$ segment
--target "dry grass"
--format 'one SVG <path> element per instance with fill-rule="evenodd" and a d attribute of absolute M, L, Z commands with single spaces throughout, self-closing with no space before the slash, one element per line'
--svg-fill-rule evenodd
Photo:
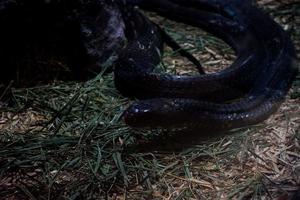
<path fill-rule="evenodd" d="M 113 85 L 112 75 L 100 76 L 85 83 L 65 83 L 13 91 L 17 106 L 13 108 L 2 108 L 0 123 L 0 199 L 165 199 L 287 199 L 290 194 L 300 189 L 300 79 L 298 78 L 285 102 L 278 111 L 262 124 L 249 128 L 233 132 L 225 136 L 203 138 L 201 130 L 189 139 L 182 137 L 172 137 L 163 131 L 132 130 L 121 122 L 120 115 L 130 102 L 118 94 Z M 155 17 L 167 30 L 175 38 L 199 58 L 208 71 L 212 72 L 228 66 L 235 57 L 227 46 L 217 39 L 198 30 Z M 260 0 L 258 4 L 271 13 L 284 28 L 291 33 L 300 57 L 300 18 L 295 16 L 300 13 L 300 4 L 295 1 Z M 168 50 L 164 59 L 167 72 L 181 74 L 190 74 L 195 72 L 191 65 Z M 160 139 L 157 142 L 153 135 L 157 135 Z"/>

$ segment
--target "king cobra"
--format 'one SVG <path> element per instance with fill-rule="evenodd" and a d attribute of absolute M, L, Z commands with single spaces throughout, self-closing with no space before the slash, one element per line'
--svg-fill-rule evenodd
<path fill-rule="evenodd" d="M 124 113 L 124 119 L 127 124 L 134 127 L 161 127 L 165 128 L 184 127 L 223 131 L 255 124 L 264 120 L 277 110 L 291 86 L 297 72 L 295 61 L 296 57 L 293 45 L 286 32 L 268 16 L 254 6 L 247 2 L 233 1 L 226 1 L 188 0 L 184 1 L 174 0 L 167 0 L 163 1 L 156 0 L 152 1 L 128 1 L 127 4 L 137 5 L 144 9 L 152 11 L 171 19 L 205 29 L 221 38 L 234 49 L 238 57 L 232 65 L 223 71 L 212 74 L 193 76 L 176 76 L 154 73 L 154 68 L 160 61 L 163 40 L 159 29 L 137 11 L 132 9 L 127 17 L 131 24 L 126 26 L 135 30 L 130 35 L 128 44 L 121 54 L 115 70 L 115 79 L 116 85 L 123 95 L 134 97 L 142 99 L 129 107 Z"/>

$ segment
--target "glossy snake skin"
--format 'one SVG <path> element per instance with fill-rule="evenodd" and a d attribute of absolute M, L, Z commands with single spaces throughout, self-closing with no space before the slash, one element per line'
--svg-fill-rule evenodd
<path fill-rule="evenodd" d="M 148 52 L 154 52 L 160 46 L 158 34 L 152 34 L 158 31 L 145 24 L 152 24 L 138 13 L 140 19 L 143 23 L 135 22 L 144 25 L 136 26 L 136 37 L 131 40 L 121 57 L 115 72 L 116 76 L 116 85 L 125 95 L 138 97 L 144 99 L 133 104 L 124 113 L 125 123 L 135 127 L 191 127 L 212 130 L 228 130 L 258 123 L 264 120 L 277 110 L 286 95 L 297 72 L 294 48 L 287 34 L 269 17 L 250 3 L 237 1 L 204 1 L 198 0 L 182 1 L 155 1 L 136 1 L 142 8 L 152 11 L 172 19 L 202 28 L 222 38 L 237 52 L 238 57 L 234 64 L 223 71 L 214 74 L 194 76 L 189 77 L 160 74 L 153 72 L 154 67 L 159 61 L 160 53 L 155 53 L 149 56 Z M 147 64 L 145 64 L 142 58 L 146 58 Z M 131 21 L 138 18 L 136 15 Z M 140 60 L 134 60 L 136 56 Z M 229 99 L 231 103 L 226 103 Z"/>
<path fill-rule="evenodd" d="M 77 55 L 84 54 L 94 63 L 93 67 L 99 70 L 100 66 L 112 57 L 115 65 L 114 73 L 116 88 L 125 96 L 141 99 L 128 107 L 123 115 L 124 119 L 129 126 L 138 127 L 161 127 L 165 128 L 182 127 L 224 131 L 258 123 L 264 120 L 277 110 L 285 97 L 297 72 L 294 48 L 290 39 L 286 32 L 268 16 L 248 1 L 242 0 L 108 0 L 35 0 L 31 1 L 19 0 L 0 0 L 0 26 L 8 28 L 2 30 L 0 36 L 2 47 L 0 51 L 1 60 L 5 60 L 3 64 L 9 66 L 14 59 L 9 59 L 13 54 L 27 51 L 24 47 L 28 38 L 36 42 L 36 36 L 32 36 L 30 30 L 26 36 L 28 27 L 22 25 L 22 20 L 29 24 L 27 19 L 37 21 L 31 28 L 38 33 L 41 29 L 39 25 L 46 30 L 40 33 L 47 34 L 48 23 L 54 23 L 53 28 L 60 27 L 65 31 L 70 27 L 74 27 L 74 32 L 67 32 L 63 39 L 53 40 L 59 44 L 67 40 L 66 46 L 71 45 L 69 54 L 73 57 L 67 59 L 70 65 L 74 65 L 76 76 L 82 77 L 83 59 L 73 60 Z M 205 74 L 200 64 L 193 56 L 181 49 L 175 41 L 157 25 L 140 12 L 141 9 L 153 12 L 170 19 L 197 27 L 209 32 L 225 41 L 235 52 L 237 57 L 233 64 L 222 71 L 210 74 Z M 161 59 L 165 43 L 177 51 L 183 56 L 187 57 L 198 69 L 200 75 L 190 76 L 179 76 L 154 72 Z M 61 49 L 59 45 L 51 51 L 57 53 Z M 8 77 L 0 75 L 1 82 Z M 69 41 L 68 34 L 76 37 Z M 81 43 L 73 45 L 77 38 Z M 55 18 L 54 22 L 43 20 Z M 25 37 L 25 43 L 21 40 L 19 36 Z M 10 20 L 17 23 L 19 27 L 15 26 Z M 15 40 L 5 40 L 10 36 Z M 23 35 L 19 33 L 24 31 Z"/>

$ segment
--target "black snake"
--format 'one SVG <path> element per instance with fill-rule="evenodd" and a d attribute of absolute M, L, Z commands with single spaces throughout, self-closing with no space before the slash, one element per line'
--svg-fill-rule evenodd
<path fill-rule="evenodd" d="M 62 20 L 80 26 L 80 36 L 83 41 L 86 53 L 98 66 L 114 54 L 118 57 L 115 62 L 115 83 L 118 90 L 125 96 L 142 99 L 129 107 L 123 114 L 126 124 L 135 127 L 188 127 L 213 130 L 227 130 L 257 123 L 265 119 L 278 109 L 288 91 L 297 72 L 294 48 L 286 32 L 268 16 L 247 1 L 235 0 L 117 0 L 97 0 L 83 1 L 61 0 L 35 0 L 30 3 L 23 0 L 0 0 L 0 23 L 4 24 L 6 20 L 11 18 L 8 11 L 13 7 L 29 8 L 29 12 L 35 5 L 42 5 L 43 8 L 54 7 L 49 13 L 57 10 L 63 14 Z M 135 6 L 154 12 L 173 20 L 201 28 L 217 36 L 229 44 L 236 53 L 237 58 L 232 65 L 222 71 L 211 74 L 204 74 L 200 64 L 195 58 L 180 48 L 180 46 L 157 25 L 145 17 Z M 154 72 L 155 67 L 160 63 L 165 43 L 181 53 L 196 65 L 200 73 L 196 76 L 178 76 L 158 73 Z M 16 49 L 3 39 L 4 51 L 0 53 L 4 57 Z M 79 71 L 77 74 L 81 75 L 79 63 L 74 63 Z M 9 32 L 3 35 L 8 36 Z M 40 13 L 39 9 L 34 9 Z"/>
<path fill-rule="evenodd" d="M 135 39 L 131 40 L 121 55 L 115 72 L 117 88 L 125 95 L 148 99 L 132 104 L 124 113 L 125 123 L 135 127 L 196 127 L 201 129 L 218 130 L 227 130 L 261 122 L 278 109 L 288 91 L 297 72 L 294 48 L 287 34 L 269 17 L 245 1 L 218 1 L 192 0 L 183 2 L 174 0 L 158 1 L 136 1 L 141 7 L 178 21 L 203 28 L 219 36 L 235 49 L 238 55 L 236 62 L 226 70 L 215 74 L 190 77 L 174 76 L 154 73 L 153 69 L 160 60 L 160 54 L 155 50 L 161 46 L 158 31 L 154 28 L 149 28 L 151 23 L 139 14 L 133 17 L 131 21 L 140 18 L 141 25 L 137 22 Z M 232 101 L 226 104 L 228 100 Z"/>

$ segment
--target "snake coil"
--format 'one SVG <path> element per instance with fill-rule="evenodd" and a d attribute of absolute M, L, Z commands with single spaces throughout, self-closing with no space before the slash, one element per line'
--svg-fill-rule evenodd
<path fill-rule="evenodd" d="M 152 11 L 171 19 L 205 29 L 219 37 L 229 44 L 235 51 L 237 55 L 236 61 L 226 69 L 218 73 L 193 76 L 179 76 L 154 73 L 154 68 L 159 63 L 162 52 L 163 39 L 159 30 L 147 19 L 135 9 L 131 9 L 126 19 L 132 24 L 127 25 L 134 30 L 125 49 L 122 51 L 115 70 L 115 82 L 117 87 L 123 95 L 142 99 L 129 107 L 124 113 L 124 119 L 127 124 L 134 127 L 189 127 L 212 130 L 228 130 L 258 123 L 264 120 L 277 110 L 286 95 L 297 72 L 295 61 L 295 52 L 291 41 L 286 32 L 268 16 L 248 2 L 235 0 L 222 1 L 218 0 L 211 1 L 205 0 L 188 0 L 183 2 L 178 0 L 167 0 L 163 1 L 156 0 L 152 1 L 136 1 L 132 3 L 144 9 Z M 133 2 L 128 0 L 128 4 Z"/>
<path fill-rule="evenodd" d="M 192 127 L 213 130 L 228 130 L 261 122 L 277 110 L 286 95 L 297 72 L 295 61 L 296 57 L 293 45 L 287 33 L 267 15 L 262 12 L 248 1 L 234 0 L 93 0 L 86 1 L 62 0 L 35 0 L 31 1 L 17 0 L 0 0 L 0 22 L 4 29 L 0 32 L 1 46 L 0 53 L 1 59 L 7 66 L 16 59 L 10 59 L 15 56 L 23 58 L 28 38 L 35 44 L 41 42 L 41 46 L 50 46 L 50 52 L 56 54 L 62 52 L 61 43 L 69 47 L 67 62 L 75 66 L 75 74 L 82 76 L 82 61 L 89 58 L 79 59 L 75 62 L 77 55 L 85 54 L 96 63 L 91 69 L 97 68 L 110 57 L 117 55 L 115 63 L 115 83 L 117 88 L 123 95 L 141 99 L 129 107 L 123 114 L 125 122 L 129 125 L 135 127 Z M 215 35 L 227 43 L 235 51 L 237 58 L 232 65 L 222 71 L 211 74 L 205 74 L 198 60 L 188 53 L 181 49 L 179 45 L 157 25 L 148 19 L 136 8 L 136 5 L 142 9 L 154 12 L 167 18 L 203 29 Z M 199 71 L 199 75 L 191 76 L 180 76 L 157 73 L 154 69 L 160 63 L 164 44 L 168 45 L 195 64 Z M 72 27 L 77 31 L 72 32 L 73 40 L 69 33 L 63 35 L 46 42 L 40 35 L 44 34 L 51 39 L 48 29 L 56 33 L 70 31 L 68 27 Z M 6 80 L 6 75 L 0 74 L 1 81 Z M 78 44 L 74 46 L 75 40 L 81 40 Z M 31 25 L 28 29 L 23 22 Z M 11 75 L 16 73 L 11 67 Z M 63 29 L 56 32 L 57 27 Z M 9 19 L 18 24 L 10 23 Z M 53 28 L 48 27 L 51 22 Z M 8 36 L 13 39 L 7 41 Z M 52 40 L 57 43 L 52 45 Z"/>

